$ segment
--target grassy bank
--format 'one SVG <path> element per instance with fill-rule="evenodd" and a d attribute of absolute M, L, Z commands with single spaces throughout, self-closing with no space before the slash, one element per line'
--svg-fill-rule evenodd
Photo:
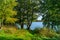
<path fill-rule="evenodd" d="M 0 40 L 60 40 L 60 34 L 58 34 L 55 32 L 50 30 L 49 32 L 48 29 L 42 28 L 44 29 L 37 30 L 39 29 L 32 30 L 34 31 L 23 30 L 25 29 L 19 29 L 19 30 L 13 27 L 14 28 L 7 28 L 5 27 L 1 29 L 0 32 Z"/>

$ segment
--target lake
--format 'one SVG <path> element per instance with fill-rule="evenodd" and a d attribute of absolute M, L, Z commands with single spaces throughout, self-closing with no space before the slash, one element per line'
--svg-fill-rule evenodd
<path fill-rule="evenodd" d="M 33 30 L 36 28 L 42 28 L 43 26 L 43 22 L 32 22 L 30 29 Z M 17 27 L 21 28 L 19 24 L 15 24 L 17 25 Z M 24 28 L 27 28 L 26 24 L 25 26 L 24 24 Z"/>

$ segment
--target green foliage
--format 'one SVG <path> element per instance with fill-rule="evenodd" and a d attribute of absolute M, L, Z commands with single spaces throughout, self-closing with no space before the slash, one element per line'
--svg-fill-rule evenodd
<path fill-rule="evenodd" d="M 31 26 L 32 21 L 36 21 L 37 16 L 36 13 L 41 12 L 43 15 L 42 15 L 43 18 L 42 19 L 44 23 L 45 26 L 47 25 L 47 27 L 49 27 L 50 28 L 50 24 L 52 26 L 52 29 L 53 27 L 60 25 L 60 0 L 53 0 L 51 1 L 51 0 L 43 0 L 44 2 L 41 1 L 41 0 L 17 0 L 17 3 L 16 0 L 0 0 L 0 21 L 1 23 L 11 23 L 12 24 L 12 23 L 15 23 L 18 20 L 18 21 L 22 25 L 21 27 L 23 27 L 24 24 L 27 24 L 28 25 L 28 29 L 29 29 L 30 26 Z M 54 31 L 47 28 L 36 29 L 30 33 L 28 30 L 24 30 L 22 29 L 22 30 L 13 30 L 8 28 L 6 30 L 0 30 L 0 40 L 60 40 L 60 34 L 57 34 L 56 32 L 53 31 Z M 16 11 L 18 11 L 16 12 Z M 41 7 L 41 8 L 40 8 Z M 16 9 L 15 9 L 16 8 Z M 13 9 L 14 9 L 14 10 Z M 41 9 L 41 10 L 40 9 Z M 18 19 L 19 19 L 19 20 Z M 11 27 L 10 27 L 11 28 Z"/>
<path fill-rule="evenodd" d="M 34 34 L 32 34 L 28 30 L 24 30 L 22 29 L 22 30 L 16 30 L 15 32 L 14 30 L 6 29 L 6 30 L 0 30 L 0 38 L 1 40 L 59 40 L 60 39 L 60 34 L 57 34 L 57 35 L 55 34 L 55 32 L 51 31 L 52 33 L 50 34 L 50 30 L 48 34 L 46 34 L 47 32 L 46 32 L 48 29 L 44 28 L 44 29 L 39 30 L 39 32 L 37 31 L 38 33 L 36 33 L 34 32 Z M 56 35 L 51 37 L 51 38 L 50 35 Z M 45 36 L 43 36 L 44 34 Z M 48 37 L 47 35 L 49 35 Z M 13 32 L 12 31 L 13 31 Z M 33 32 L 33 31 L 32 32 Z M 40 33 L 39 32 L 40 32 Z M 46 35 L 45 34 L 46 34 Z"/>
<path fill-rule="evenodd" d="M 15 23 L 15 22 L 17 19 L 13 17 L 16 15 L 16 11 L 13 10 L 14 6 L 16 6 L 15 0 L 11 1 L 13 0 L 2 0 L 4 1 L 0 1 L 0 5 L 1 3 L 0 8 L 0 18 L 2 21 L 0 22 L 5 23 L 3 22 L 8 23 Z"/>
<path fill-rule="evenodd" d="M 39 36 L 52 38 L 56 36 L 57 34 L 57 33 L 50 29 L 46 28 L 42 28 L 40 29 L 35 29 L 34 32 L 36 34 Z"/>
<path fill-rule="evenodd" d="M 17 12 L 17 18 L 20 20 L 18 21 L 21 25 L 23 27 L 22 25 L 25 24 L 27 24 L 29 28 L 31 25 L 32 21 L 36 21 L 37 15 L 36 15 L 38 8 L 39 10 L 38 4 L 40 4 L 36 2 L 36 1 L 40 2 L 37 0 L 17 0 L 17 4 L 18 3 L 16 7 L 15 8 L 17 9 L 15 9 Z"/>
<path fill-rule="evenodd" d="M 42 12 L 43 12 L 43 19 L 42 19 L 44 23 L 43 22 L 44 26 L 46 26 L 49 27 L 52 26 L 53 29 L 55 26 L 60 25 L 60 11 L 59 10 L 60 10 L 59 6 L 60 7 L 60 3 L 59 2 L 60 2 L 60 0 L 53 0 L 51 1 L 51 0 L 44 0 L 44 3 L 42 4 L 43 5 L 43 9 L 42 9 L 43 11 Z M 45 10 L 45 11 L 44 10 Z M 44 11 L 44 12 L 43 11 Z"/>
<path fill-rule="evenodd" d="M 60 39 L 59 35 L 60 36 L 59 34 L 58 34 L 54 31 L 50 29 L 46 28 L 42 28 L 40 29 L 36 29 L 33 31 L 32 32 L 34 36 L 33 39 L 40 40 L 59 40 Z"/>

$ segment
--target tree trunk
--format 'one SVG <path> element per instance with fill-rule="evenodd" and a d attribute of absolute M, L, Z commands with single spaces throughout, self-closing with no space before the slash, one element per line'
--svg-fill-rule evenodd
<path fill-rule="evenodd" d="M 31 23 L 30 22 L 27 26 L 27 30 L 30 30 Z"/>
<path fill-rule="evenodd" d="M 0 28 L 1 30 L 1 26 L 2 26 L 0 22 Z"/>
<path fill-rule="evenodd" d="M 21 23 L 21 29 L 23 29 L 24 25 L 25 24 Z"/>
<path fill-rule="evenodd" d="M 1 21 L 0 23 L 0 30 L 1 28 Z"/>
<path fill-rule="evenodd" d="M 54 27 L 54 23 L 52 21 L 51 29 L 55 28 Z"/>
<path fill-rule="evenodd" d="M 51 28 L 53 29 L 54 28 L 53 23 Z"/>
<path fill-rule="evenodd" d="M 50 23 L 48 21 L 47 28 L 50 28 Z"/>
<path fill-rule="evenodd" d="M 30 26 L 28 24 L 27 26 L 27 30 L 30 30 Z"/>

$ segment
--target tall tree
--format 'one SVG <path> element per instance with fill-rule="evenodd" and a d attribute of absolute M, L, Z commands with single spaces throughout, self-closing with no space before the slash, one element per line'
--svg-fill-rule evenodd
<path fill-rule="evenodd" d="M 24 23 L 27 24 L 28 28 L 26 29 L 30 29 L 31 24 L 34 19 L 36 19 L 37 15 L 36 17 L 35 11 L 36 13 L 39 7 L 38 6 L 38 2 L 37 4 L 36 0 L 17 0 L 18 4 L 15 8 L 16 8 L 17 12 L 17 18 L 18 18 L 21 25 L 22 30 L 23 28 Z"/>
<path fill-rule="evenodd" d="M 44 3 L 41 5 L 43 5 L 43 9 L 45 9 L 45 10 L 41 12 L 45 12 L 43 14 L 43 19 L 42 19 L 44 24 L 48 27 L 52 26 L 51 27 L 53 28 L 58 25 L 60 25 L 60 15 L 59 17 L 60 13 L 60 10 L 59 12 L 60 8 L 59 9 L 60 5 L 60 2 L 59 4 L 60 0 L 44 0 Z"/>
<path fill-rule="evenodd" d="M 2 0 L 4 1 L 0 0 L 0 5 L 1 3 L 0 8 L 0 19 L 2 24 L 5 23 L 15 23 L 15 22 L 17 19 L 13 17 L 16 15 L 16 11 L 13 10 L 14 6 L 16 6 L 15 0 Z M 14 5 L 14 3 L 15 3 L 15 4 Z"/>

